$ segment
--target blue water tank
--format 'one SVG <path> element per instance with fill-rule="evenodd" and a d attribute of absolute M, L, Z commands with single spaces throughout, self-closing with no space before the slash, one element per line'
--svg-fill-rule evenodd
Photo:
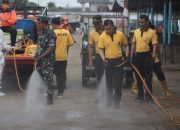
<path fill-rule="evenodd" d="M 16 29 L 21 29 L 26 30 L 30 32 L 30 36 L 31 40 L 35 41 L 35 25 L 33 20 L 29 19 L 19 19 L 18 21 L 17 19 L 16 25 Z"/>

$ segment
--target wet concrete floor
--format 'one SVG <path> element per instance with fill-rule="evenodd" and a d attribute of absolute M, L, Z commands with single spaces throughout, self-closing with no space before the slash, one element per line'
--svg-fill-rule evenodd
<path fill-rule="evenodd" d="M 155 104 L 139 103 L 134 101 L 136 95 L 132 93 L 130 89 L 124 89 L 123 92 L 122 100 L 120 104 L 120 109 L 107 108 L 103 107 L 99 107 L 95 101 L 97 96 L 96 80 L 94 78 L 89 82 L 88 87 L 84 88 L 81 87 L 81 76 L 80 53 L 80 46 L 81 48 L 80 41 L 68 51 L 70 52 L 67 71 L 68 80 L 67 81 L 67 88 L 62 99 L 54 98 L 54 105 L 48 106 L 44 105 L 43 107 L 38 108 L 34 107 L 29 110 L 26 106 L 26 95 L 18 90 L 6 92 L 6 96 L 0 98 L 0 130 L 66 130 L 178 130 L 179 128 L 172 125 L 168 118 L 159 110 Z M 165 71 L 170 89 L 175 96 L 179 96 L 180 90 L 179 85 L 180 81 L 178 76 L 180 76 L 180 71 L 170 70 L 175 66 L 165 66 Z M 162 95 L 160 85 L 160 84 L 155 77 L 154 81 L 155 85 L 154 92 L 156 96 Z M 174 110 L 177 111 L 179 110 L 179 106 L 175 106 Z M 79 38 L 75 37 L 78 42 Z"/>

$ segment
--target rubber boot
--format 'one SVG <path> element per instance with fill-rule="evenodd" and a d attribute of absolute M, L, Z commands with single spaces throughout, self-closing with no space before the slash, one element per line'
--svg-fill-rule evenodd
<path fill-rule="evenodd" d="M 132 88 L 133 93 L 138 94 L 138 88 L 137 84 L 134 84 Z"/>
<path fill-rule="evenodd" d="M 161 81 L 162 89 L 163 87 L 163 92 L 165 96 L 171 96 L 171 93 L 168 88 L 166 80 L 162 80 L 164 81 Z"/>
<path fill-rule="evenodd" d="M 52 94 L 48 94 L 47 96 L 46 105 L 50 105 L 54 104 L 53 98 Z"/>

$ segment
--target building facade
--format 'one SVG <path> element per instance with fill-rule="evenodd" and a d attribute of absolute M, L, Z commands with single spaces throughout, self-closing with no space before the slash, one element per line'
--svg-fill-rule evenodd
<path fill-rule="evenodd" d="M 85 4 L 88 3 L 89 4 L 89 8 L 91 12 L 107 12 L 109 10 L 108 6 L 113 4 L 114 0 L 78 0 L 79 3 L 82 4 L 82 8 L 84 12 L 85 10 Z"/>

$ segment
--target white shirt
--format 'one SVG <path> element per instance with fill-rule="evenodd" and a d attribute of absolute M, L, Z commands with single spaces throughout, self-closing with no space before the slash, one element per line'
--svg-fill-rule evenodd
<path fill-rule="evenodd" d="M 9 48 L 11 47 L 7 45 L 4 43 L 4 39 L 3 32 L 0 28 L 0 64 L 4 64 L 5 60 L 4 62 L 4 56 L 2 50 L 8 48 Z"/>

